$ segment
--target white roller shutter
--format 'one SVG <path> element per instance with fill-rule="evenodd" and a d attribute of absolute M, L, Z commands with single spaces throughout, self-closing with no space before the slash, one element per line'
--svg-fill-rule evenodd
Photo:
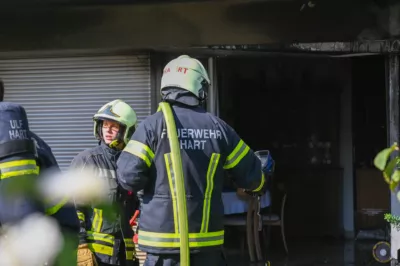
<path fill-rule="evenodd" d="M 130 55 L 128 56 L 106 56 L 30 59 L 22 59 L 0 60 L 0 78 L 5 82 L 5 100 L 19 103 L 26 108 L 30 124 L 31 130 L 44 139 L 50 146 L 61 168 L 67 168 L 74 156 L 86 148 L 93 147 L 96 143 L 93 134 L 93 125 L 92 118 L 95 112 L 104 104 L 115 99 L 122 99 L 132 106 L 137 113 L 140 121 L 151 113 L 150 64 L 148 55 Z"/>

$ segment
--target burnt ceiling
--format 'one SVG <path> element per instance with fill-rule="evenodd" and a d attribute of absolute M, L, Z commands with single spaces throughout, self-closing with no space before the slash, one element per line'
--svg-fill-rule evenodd
<path fill-rule="evenodd" d="M 73 6 L 86 5 L 90 6 L 97 5 L 122 5 L 128 4 L 126 5 L 135 4 L 167 4 L 172 3 L 205 2 L 211 0 L 0 0 L 0 6 L 32 6 Z"/>

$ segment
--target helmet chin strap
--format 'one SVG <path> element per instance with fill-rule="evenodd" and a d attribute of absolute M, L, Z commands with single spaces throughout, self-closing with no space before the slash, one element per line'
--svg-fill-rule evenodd
<path fill-rule="evenodd" d="M 200 102 L 201 103 L 205 102 L 207 100 L 208 92 L 209 85 L 205 79 L 201 82 L 202 87 L 199 91 L 199 96 L 198 98 Z"/>
<path fill-rule="evenodd" d="M 107 145 L 111 148 L 118 150 L 123 150 L 125 148 L 125 144 L 123 140 L 122 142 L 121 140 L 117 138 L 114 140 L 109 144 Z"/>
<path fill-rule="evenodd" d="M 125 129 L 119 131 L 115 139 L 108 144 L 109 147 L 113 149 L 119 150 L 123 150 L 124 149 L 126 145 L 122 138 L 123 138 L 122 136 L 124 135 Z M 101 128 L 103 121 L 100 121 L 102 122 L 98 124 L 98 133 L 101 139 L 101 141 L 105 143 Z"/>
<path fill-rule="evenodd" d="M 111 148 L 118 150 L 123 150 L 125 147 L 126 146 L 124 141 L 123 140 L 123 136 L 125 132 L 126 128 L 122 129 L 120 129 L 116 137 L 108 146 Z"/>

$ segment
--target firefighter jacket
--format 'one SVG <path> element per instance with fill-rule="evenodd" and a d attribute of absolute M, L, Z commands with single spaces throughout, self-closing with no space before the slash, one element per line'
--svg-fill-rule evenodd
<path fill-rule="evenodd" d="M 74 206 L 70 204 L 65 204 L 67 199 L 62 199 L 58 201 L 49 202 L 51 203 L 46 205 L 46 214 L 52 216 L 64 230 L 66 230 L 77 235 L 79 233 L 80 227 L 79 220 Z M 58 164 L 53 154 L 51 149 L 46 142 L 34 133 L 30 132 L 32 140 L 34 140 L 38 156 L 37 163 L 40 169 L 41 173 L 51 172 L 56 173 L 54 172 L 60 171 Z"/>
<path fill-rule="evenodd" d="M 45 213 L 55 218 L 64 229 L 71 230 L 77 234 L 79 230 L 79 221 L 73 206 L 66 206 L 66 199 L 45 199 L 42 201 L 33 198 L 29 195 L 23 195 L 19 193 L 13 193 L 12 197 L 5 196 L 10 188 L 25 182 L 30 185 L 35 183 L 39 177 L 39 173 L 44 172 L 52 167 L 58 168 L 57 163 L 48 145 L 34 133 L 30 131 L 25 109 L 21 106 L 17 104 L 8 102 L 0 102 L 0 190 L 0 223 L 11 223 L 16 222 L 31 214 L 36 212 Z"/>
<path fill-rule="evenodd" d="M 71 164 L 71 168 L 76 168 L 93 167 L 99 177 L 107 179 L 110 187 L 109 196 L 109 203 L 115 206 L 119 209 L 117 218 L 114 220 L 109 220 L 104 217 L 102 209 L 94 205 L 90 207 L 80 206 L 76 206 L 81 225 L 80 238 L 80 244 L 87 243 L 89 247 L 94 253 L 97 260 L 103 263 L 114 265 L 119 265 L 123 264 L 122 260 L 126 260 L 126 266 L 136 265 L 137 262 L 133 238 L 134 233 L 129 224 L 129 220 L 136 210 L 137 201 L 134 195 L 128 195 L 128 193 L 119 188 L 116 177 L 116 161 L 121 152 L 110 148 L 101 141 L 100 145 L 82 152 L 75 157 Z"/>
<path fill-rule="evenodd" d="M 174 103 L 172 106 L 180 144 L 187 205 L 189 237 L 189 246 L 192 253 L 212 249 L 220 249 L 224 239 L 224 230 L 223 221 L 224 209 L 221 197 L 223 186 L 224 170 L 228 170 L 240 187 L 256 191 L 261 190 L 264 184 L 264 180 L 260 161 L 229 125 L 217 117 L 207 112 L 201 107 Z M 131 191 L 144 190 L 139 223 L 139 248 L 145 252 L 154 253 L 179 253 L 179 236 L 177 202 L 174 174 L 172 170 L 170 148 L 166 128 L 165 120 L 162 112 L 157 112 L 147 118 L 140 124 L 118 160 L 118 179 L 121 186 L 125 189 Z"/>

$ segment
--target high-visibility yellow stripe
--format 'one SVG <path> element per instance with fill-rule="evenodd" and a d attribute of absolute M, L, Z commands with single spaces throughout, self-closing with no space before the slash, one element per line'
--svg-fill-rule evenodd
<path fill-rule="evenodd" d="M 139 231 L 139 245 L 141 245 L 164 248 L 177 248 L 180 246 L 179 239 L 179 234 L 169 233 L 157 233 L 153 232 Z M 222 230 L 217 232 L 199 233 L 189 233 L 189 247 L 203 247 L 212 246 L 223 245 L 224 241 L 224 231 Z"/>
<path fill-rule="evenodd" d="M 249 151 L 251 149 L 242 141 L 241 139 L 235 148 L 232 152 L 227 158 L 224 167 L 224 169 L 230 169 L 235 167 Z"/>
<path fill-rule="evenodd" d="M 260 184 L 257 188 L 253 190 L 253 192 L 257 192 L 261 190 L 263 187 L 265 183 L 265 177 L 263 172 L 262 175 L 261 179 L 262 179 Z"/>
<path fill-rule="evenodd" d="M 206 181 L 207 182 L 206 187 L 204 198 L 203 209 L 203 214 L 201 228 L 200 232 L 203 233 L 209 232 L 208 231 L 210 215 L 211 203 L 212 194 L 214 186 L 214 178 L 217 167 L 219 162 L 220 154 L 214 153 L 213 153 L 211 157 L 207 172 Z"/>
<path fill-rule="evenodd" d="M 129 248 L 135 247 L 135 245 L 132 239 L 130 238 L 124 238 L 124 242 L 126 247 Z"/>
<path fill-rule="evenodd" d="M 148 247 L 168 248 L 179 248 L 180 246 L 179 240 L 178 242 L 160 242 L 156 241 L 140 240 L 139 238 L 139 245 L 150 246 Z M 203 247 L 218 246 L 223 245 L 225 239 L 221 239 L 221 240 L 202 242 L 190 242 L 189 240 L 189 247 L 192 248 Z"/>
<path fill-rule="evenodd" d="M 154 154 L 152 150 L 146 145 L 137 141 L 133 140 L 130 140 L 124 149 L 125 152 L 128 152 L 140 158 L 145 161 L 148 167 L 150 167 L 152 163 L 154 156 Z"/>
<path fill-rule="evenodd" d="M 175 233 L 179 232 L 178 216 L 177 207 L 177 203 L 176 192 L 175 179 L 174 172 L 172 166 L 171 153 L 166 153 L 168 154 L 164 154 L 165 161 L 167 174 L 171 193 L 173 211 L 174 227 Z"/>
<path fill-rule="evenodd" d="M 90 231 L 87 231 L 87 239 L 89 240 L 100 241 L 105 242 L 111 244 L 112 247 L 114 244 L 115 239 L 114 236 L 107 234 Z"/>
<path fill-rule="evenodd" d="M 0 179 L 4 179 L 12 177 L 28 175 L 38 175 L 39 173 L 39 168 L 36 164 L 36 160 L 16 160 L 14 161 L 7 162 L 3 163 L 0 163 Z"/>
<path fill-rule="evenodd" d="M 29 165 L 36 165 L 36 161 L 34 160 L 17 160 L 13 161 L 0 163 L 0 167 L 1 169 L 6 168 L 16 167 L 20 166 Z"/>
<path fill-rule="evenodd" d="M 46 208 L 46 214 L 49 215 L 53 215 L 59 211 L 68 201 L 68 198 L 64 198 L 57 203 L 52 206 Z"/>
<path fill-rule="evenodd" d="M 139 238 L 142 236 L 155 237 L 165 239 L 179 238 L 180 233 L 167 233 L 151 232 L 147 231 L 139 230 Z M 189 233 L 189 238 L 193 239 L 202 238 L 215 237 L 219 237 L 224 236 L 224 230 L 220 230 L 220 231 L 211 232 L 203 233 Z"/>
<path fill-rule="evenodd" d="M 97 233 L 101 232 L 102 225 L 103 221 L 103 210 L 95 208 L 93 209 L 94 213 L 94 216 L 92 226 L 92 231 Z"/>
<path fill-rule="evenodd" d="M 113 247 L 108 246 L 96 243 L 88 243 L 88 247 L 92 252 L 101 254 L 111 256 L 113 256 Z"/>
<path fill-rule="evenodd" d="M 128 250 L 125 252 L 126 256 L 126 260 L 133 260 L 134 256 L 135 252 L 134 254 L 134 251 L 130 250 L 128 252 Z"/>
<path fill-rule="evenodd" d="M 85 219 L 85 215 L 80 211 L 77 211 L 77 213 L 79 220 L 83 221 L 84 223 Z"/>
<path fill-rule="evenodd" d="M 0 177 L 0 179 L 4 179 L 12 177 L 28 175 L 38 175 L 39 173 L 39 168 L 37 167 L 36 169 L 28 170 L 22 170 L 5 173 L 2 173 Z"/>
<path fill-rule="evenodd" d="M 136 254 L 135 245 L 132 239 L 130 238 L 124 238 L 124 241 L 126 250 L 125 255 L 126 253 L 126 259 L 128 260 L 132 260 L 134 259 Z"/>

